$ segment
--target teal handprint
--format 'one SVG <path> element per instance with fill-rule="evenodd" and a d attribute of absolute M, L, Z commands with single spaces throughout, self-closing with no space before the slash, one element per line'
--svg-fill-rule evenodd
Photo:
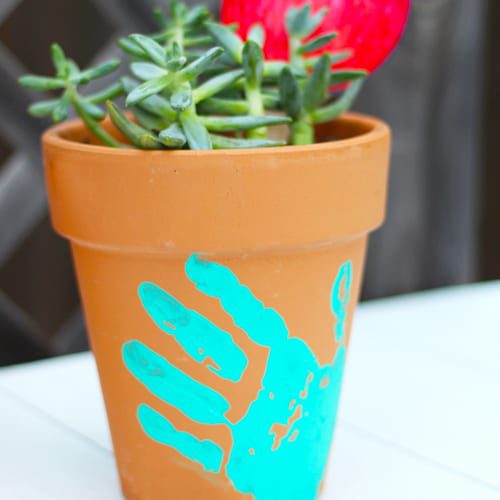
<path fill-rule="evenodd" d="M 310 500 L 317 496 L 327 459 L 337 412 L 345 355 L 344 337 L 346 317 L 352 278 L 352 267 L 350 261 L 341 266 L 332 288 L 331 307 L 337 321 L 332 336 L 339 344 L 333 363 L 322 367 L 305 341 L 290 336 L 284 320 L 275 310 L 265 307 L 227 267 L 192 256 L 186 262 L 186 274 L 200 292 L 216 299 L 233 320 L 254 342 L 269 349 L 268 361 L 261 388 L 242 419 L 234 423 L 225 417 L 231 405 L 222 395 L 194 380 L 139 341 L 127 342 L 123 349 L 124 362 L 132 374 L 155 396 L 180 410 L 189 418 L 206 425 L 225 424 L 232 431 L 233 445 L 225 462 L 222 448 L 212 441 L 202 440 L 176 429 L 169 420 L 145 404 L 139 406 L 137 415 L 144 432 L 155 441 L 173 448 L 189 459 L 200 464 L 208 471 L 219 473 L 224 462 L 226 474 L 238 491 L 253 495 L 256 500 Z M 220 376 L 234 382 L 239 381 L 248 364 L 246 356 L 227 333 L 199 314 L 185 307 L 173 297 L 154 284 L 145 283 L 140 286 L 139 295 L 146 310 L 160 329 L 174 336 L 187 353 L 201 364 L 208 358 L 215 362 L 209 368 Z M 285 436 L 275 432 L 276 425 L 286 426 Z"/>

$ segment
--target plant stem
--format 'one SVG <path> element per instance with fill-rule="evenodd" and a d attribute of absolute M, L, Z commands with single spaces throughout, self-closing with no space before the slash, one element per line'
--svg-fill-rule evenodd
<path fill-rule="evenodd" d="M 178 42 L 177 43 L 181 49 L 183 55 L 184 53 L 184 31 L 182 25 L 177 25 L 175 28 L 173 37 L 171 41 L 170 42 L 172 45 L 174 42 Z"/>
<path fill-rule="evenodd" d="M 253 116 L 264 116 L 265 112 L 261 91 L 258 87 L 251 86 L 247 84 L 245 87 L 245 92 L 249 107 L 249 114 Z M 247 135 L 249 139 L 267 139 L 267 128 L 263 127 L 249 131 Z"/>
<path fill-rule="evenodd" d="M 305 71 L 305 64 L 304 59 L 298 52 L 298 50 L 301 46 L 301 40 L 295 37 L 290 37 L 290 58 L 291 66 L 295 68 L 300 69 Z"/>
<path fill-rule="evenodd" d="M 304 116 L 296 120 L 292 125 L 292 145 L 309 145 L 315 143 L 314 128 L 311 120 L 309 116 Z"/>

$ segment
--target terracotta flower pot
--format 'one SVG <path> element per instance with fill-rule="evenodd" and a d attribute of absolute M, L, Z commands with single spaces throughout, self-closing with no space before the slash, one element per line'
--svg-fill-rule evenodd
<path fill-rule="evenodd" d="M 254 498 L 258 500 L 311 499 L 317 497 L 328 457 L 339 399 L 341 381 L 351 321 L 359 293 L 368 236 L 384 219 L 390 140 L 388 127 L 376 119 L 350 114 L 317 130 L 323 141 L 333 137 L 341 140 L 302 147 L 289 147 L 257 150 L 152 152 L 110 149 L 89 144 L 85 128 L 77 121 L 50 129 L 43 138 L 47 181 L 53 223 L 57 231 L 71 241 L 87 323 L 103 389 L 124 495 L 129 499 L 147 500 L 222 499 Z"/>

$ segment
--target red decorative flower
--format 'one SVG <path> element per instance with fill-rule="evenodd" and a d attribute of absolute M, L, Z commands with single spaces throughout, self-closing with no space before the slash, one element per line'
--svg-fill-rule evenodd
<path fill-rule="evenodd" d="M 312 36 L 336 30 L 340 34 L 327 46 L 325 50 L 353 49 L 354 56 L 342 65 L 372 71 L 384 61 L 397 44 L 403 31 L 408 16 L 410 0 L 311 0 L 313 12 L 327 6 L 330 10 L 320 28 Z M 258 21 L 266 28 L 267 36 L 265 51 L 268 58 L 275 60 L 288 60 L 288 43 L 285 28 L 285 15 L 290 6 L 301 6 L 305 4 L 305 0 L 223 0 L 222 11 L 222 22 L 227 24 L 235 22 L 240 26 L 240 34 L 245 38 L 249 28 Z"/>

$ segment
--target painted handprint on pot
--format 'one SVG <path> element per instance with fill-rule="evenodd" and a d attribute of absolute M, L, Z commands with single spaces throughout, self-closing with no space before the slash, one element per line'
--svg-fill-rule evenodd
<path fill-rule="evenodd" d="M 328 456 L 338 406 L 345 354 L 345 325 L 352 278 L 351 262 L 341 265 L 332 288 L 331 307 L 336 320 L 332 341 L 339 344 L 332 364 L 321 366 L 312 351 L 302 339 L 291 337 L 284 320 L 276 310 L 267 307 L 227 268 L 194 255 L 186 262 L 186 274 L 200 292 L 219 301 L 222 308 L 231 316 L 235 325 L 246 333 L 252 341 L 268 348 L 269 354 L 261 388 L 242 419 L 236 422 L 229 421 L 226 415 L 230 407 L 229 401 L 212 389 L 196 381 L 171 364 L 163 357 L 139 341 L 127 342 L 123 348 L 124 362 L 131 373 L 158 398 L 175 407 L 192 420 L 207 425 L 224 424 L 231 430 L 233 445 L 227 456 L 218 444 L 177 430 L 169 420 L 145 404 L 139 406 L 137 413 L 140 424 L 150 438 L 177 451 L 189 459 L 200 464 L 208 471 L 219 473 L 224 466 L 228 477 L 239 492 L 253 495 L 256 500 L 307 500 L 316 498 Z M 248 364 L 248 359 L 229 334 L 216 326 L 210 320 L 187 308 L 161 288 L 151 283 L 143 283 L 138 290 L 145 309 L 159 328 L 175 338 L 185 351 L 198 362 L 212 361 L 208 368 L 224 378 L 238 383 Z M 278 425 L 287 430 L 283 433 L 275 432 Z"/>

